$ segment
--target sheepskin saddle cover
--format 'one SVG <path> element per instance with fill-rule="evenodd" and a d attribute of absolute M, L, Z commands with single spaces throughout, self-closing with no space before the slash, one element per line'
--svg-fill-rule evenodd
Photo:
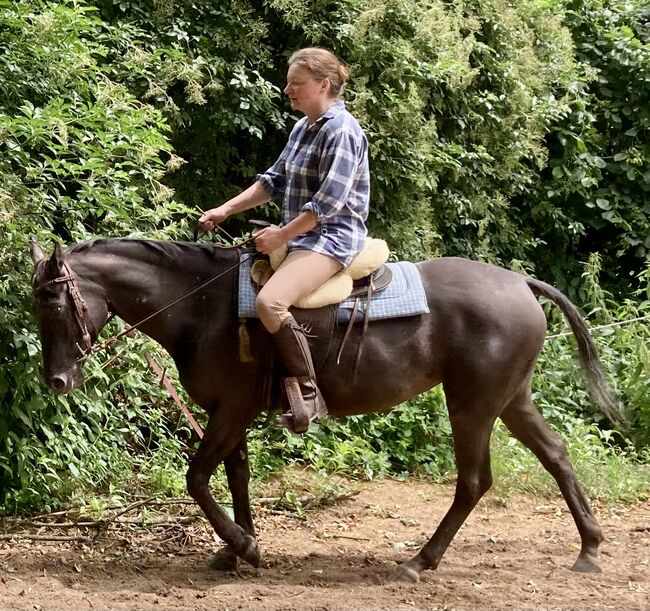
<path fill-rule="evenodd" d="M 350 265 L 333 276 L 312 293 L 295 304 L 297 308 L 312 309 L 343 302 L 352 293 L 354 281 L 368 276 L 385 264 L 389 256 L 389 249 L 384 239 L 366 238 L 364 249 L 353 259 Z M 251 277 L 256 284 L 263 286 L 285 258 L 287 254 L 287 246 L 285 244 L 268 255 L 270 260 L 260 259 L 253 264 L 251 271 Z"/>

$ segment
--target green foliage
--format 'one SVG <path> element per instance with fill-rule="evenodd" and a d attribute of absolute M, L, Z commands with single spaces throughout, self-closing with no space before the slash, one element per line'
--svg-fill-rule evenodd
<path fill-rule="evenodd" d="M 259 15 L 259 7 L 244 1 L 229 2 L 227 8 L 207 0 L 177 3 L 104 0 L 95 3 L 106 20 L 117 25 L 137 28 L 147 33 L 146 39 L 136 46 L 128 39 L 115 54 L 128 53 L 131 60 L 115 73 L 119 81 L 128 84 L 130 90 L 162 110 L 174 128 L 173 146 L 186 163 L 168 182 L 176 188 L 181 198 L 192 206 L 211 207 L 244 186 L 269 159 L 269 134 L 275 135 L 276 147 L 281 147 L 288 115 L 280 103 L 279 74 L 271 81 L 261 73 L 275 70 L 271 57 L 272 51 L 266 41 L 271 25 Z"/>
<path fill-rule="evenodd" d="M 604 259 L 602 282 L 622 293 L 635 286 L 635 277 L 643 268 L 650 249 L 650 205 L 648 201 L 650 185 L 650 31 L 647 26 L 647 3 L 640 0 L 614 2 L 598 0 L 579 1 L 565 0 L 563 22 L 571 33 L 575 47 L 575 57 L 579 70 L 567 93 L 567 111 L 551 124 L 546 139 L 550 160 L 541 174 L 538 197 L 531 201 L 529 224 L 534 227 L 544 246 L 537 251 L 538 268 L 559 281 L 565 287 L 569 286 L 580 264 L 591 252 L 599 251 Z"/>
<path fill-rule="evenodd" d="M 191 206 L 212 206 L 249 184 L 253 175 L 271 165 L 284 143 L 293 118 L 279 93 L 289 52 L 304 44 L 322 44 L 340 54 L 354 69 L 346 98 L 370 136 L 373 199 L 370 223 L 373 234 L 387 238 L 398 256 L 417 259 L 437 254 L 460 255 L 523 268 L 572 291 L 579 286 L 579 264 L 593 251 L 607 252 L 604 282 L 624 293 L 644 262 L 647 234 L 647 103 L 647 35 L 640 1 L 605 3 L 595 0 L 586 3 L 489 0 L 467 0 L 451 3 L 440 0 L 321 0 L 317 2 L 273 0 L 238 0 L 225 9 L 206 0 L 184 3 L 97 0 L 103 18 L 125 30 L 127 38 L 108 57 L 129 57 L 113 70 L 118 80 L 162 110 L 171 122 L 173 146 L 187 163 L 168 181 Z M 128 33 L 134 26 L 146 34 L 135 48 Z M 243 218 L 228 221 L 236 229 L 242 229 Z M 256 214 L 277 215 L 277 207 Z"/>
<path fill-rule="evenodd" d="M 633 446 L 625 444 L 612 431 L 604 430 L 573 417 L 568 417 L 562 428 L 562 436 L 566 443 L 569 456 L 579 482 L 588 498 L 607 503 L 625 501 L 632 502 L 648 499 L 650 472 L 648 465 L 649 456 L 647 449 L 639 453 Z M 560 492 L 556 483 L 533 454 L 512 438 L 501 424 L 497 424 L 492 441 L 492 468 L 495 493 L 506 498 L 514 492 L 522 492 L 540 496 L 557 497 Z"/>
<path fill-rule="evenodd" d="M 412 400 L 395 410 L 384 414 L 353 416 L 337 420 L 325 419 L 315 425 L 302 437 L 296 437 L 283 430 L 273 430 L 263 425 L 256 429 L 250 437 L 253 471 L 259 476 L 273 472 L 289 460 L 307 464 L 318 470 L 370 479 L 396 474 L 416 473 L 437 476 L 441 476 L 454 466 L 450 427 L 441 390 L 437 389 Z"/>
<path fill-rule="evenodd" d="M 51 507 L 90 489 L 111 497 L 139 488 L 177 495 L 184 486 L 182 471 L 194 441 L 174 406 L 150 378 L 142 352 L 156 350 L 150 343 L 130 339 L 127 351 L 105 372 L 96 359 L 88 364 L 89 383 L 70 397 L 55 397 L 39 382 L 39 344 L 29 312 L 30 263 L 26 236 L 33 234 L 44 243 L 79 241 L 97 235 L 187 238 L 198 207 L 211 207 L 238 191 L 275 160 L 295 119 L 281 94 L 288 54 L 302 45 L 329 46 L 352 66 L 347 101 L 369 136 L 372 174 L 371 232 L 388 240 L 396 256 L 418 259 L 440 254 L 467 256 L 521 269 L 556 283 L 588 310 L 591 325 L 613 324 L 648 314 L 649 184 L 649 64 L 647 10 L 642 0 L 527 0 L 515 3 L 504 0 L 238 0 L 229 3 L 116 0 L 25 1 L 0 3 L 0 286 L 0 508 L 4 511 Z M 367 478 L 414 472 L 442 476 L 453 467 L 449 426 L 440 391 L 433 391 L 388 414 L 324 422 L 302 440 L 258 425 L 251 437 L 253 468 L 258 477 L 270 474 L 288 460 Z M 583 441 L 580 452 L 593 453 L 591 465 L 631 465 L 636 459 L 625 441 L 576 425 L 575 417 L 609 428 L 588 400 L 573 358 L 572 340 L 561 337 L 548 340 L 535 381 L 536 404 L 561 434 Z M 648 324 L 608 326 L 597 333 L 597 344 L 630 418 L 630 438 L 640 451 L 650 444 Z M 228 221 L 230 231 L 243 229 L 245 216 Z M 253 214 L 277 218 L 277 204 Z"/>
<path fill-rule="evenodd" d="M 55 397 L 41 385 L 39 373 L 40 356 L 35 326 L 29 312 L 32 263 L 29 257 L 27 237 L 32 233 L 43 242 L 80 240 L 95 233 L 118 235 L 141 231 L 160 236 L 178 235 L 164 226 L 187 210 L 170 199 L 172 193 L 161 181 L 166 171 L 165 161 L 172 158 L 168 127 L 160 111 L 137 100 L 102 67 L 110 47 L 122 40 L 123 32 L 100 21 L 91 9 L 74 3 L 2 5 L 0 19 L 0 151 L 0 217 L 4 226 L 0 241 L 0 361 L 2 365 L 0 384 L 0 505 L 6 512 L 35 505 L 54 506 L 79 486 L 95 486 L 101 490 L 121 467 L 121 456 L 137 448 L 147 450 L 178 428 L 138 397 L 136 393 L 162 400 L 153 380 L 141 379 L 145 361 L 131 352 L 107 375 L 95 360 L 88 368 L 94 383 L 71 397 Z"/>

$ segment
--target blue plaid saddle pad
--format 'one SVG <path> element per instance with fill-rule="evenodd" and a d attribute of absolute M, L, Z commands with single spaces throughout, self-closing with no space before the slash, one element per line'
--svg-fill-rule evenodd
<path fill-rule="evenodd" d="M 373 294 L 370 305 L 369 320 L 376 320 L 409 316 L 430 313 L 421 277 L 416 265 L 410 262 L 399 262 L 397 263 L 388 263 L 392 273 L 392 279 L 390 284 L 380 292 Z M 257 318 L 255 303 L 257 288 L 250 276 L 253 255 L 249 253 L 242 253 L 240 261 L 238 287 L 239 291 L 238 314 L 240 318 Z M 344 300 L 339 306 L 337 316 L 338 322 L 347 322 L 351 317 L 355 302 L 355 297 Z M 363 320 L 367 306 L 367 299 L 360 298 L 359 305 L 356 316 L 356 320 Z"/>

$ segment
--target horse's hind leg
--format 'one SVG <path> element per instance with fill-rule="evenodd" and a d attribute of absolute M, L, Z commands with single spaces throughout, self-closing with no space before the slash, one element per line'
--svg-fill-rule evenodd
<path fill-rule="evenodd" d="M 511 401 L 500 416 L 512 434 L 535 454 L 545 468 L 555 479 L 571 512 L 581 537 L 582 544 L 579 556 L 571 570 L 582 572 L 600 572 L 600 567 L 597 561 L 598 548 L 603 539 L 602 532 L 580 487 L 563 442 L 549 427 L 537 410 L 530 397 L 529 391 L 527 390 L 518 397 Z"/>
<path fill-rule="evenodd" d="M 246 436 L 244 435 L 240 441 L 225 459 L 224 464 L 229 487 L 232 497 L 235 522 L 249 535 L 255 537 L 255 530 L 250 506 L 249 489 L 250 472 L 247 449 Z M 231 571 L 236 569 L 238 556 L 230 545 L 226 545 L 215 553 L 211 565 L 215 569 L 225 571 Z"/>
<path fill-rule="evenodd" d="M 491 487 L 492 479 L 490 464 L 489 441 L 495 418 L 496 409 L 491 411 L 486 400 L 483 411 L 481 404 L 475 399 L 470 403 L 458 405 L 447 395 L 458 474 L 454 499 L 450 508 L 433 535 L 416 556 L 397 567 L 393 573 L 393 578 L 399 581 L 415 582 L 419 581 L 419 573 L 426 569 L 434 569 L 438 566 L 443 555 L 458 530 L 484 493 Z"/>

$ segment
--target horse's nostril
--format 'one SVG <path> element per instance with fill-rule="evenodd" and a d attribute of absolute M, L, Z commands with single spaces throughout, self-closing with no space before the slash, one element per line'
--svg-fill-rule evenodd
<path fill-rule="evenodd" d="M 67 380 L 65 375 L 59 375 L 51 377 L 50 382 L 51 387 L 56 391 L 61 391 L 65 389 Z"/>

